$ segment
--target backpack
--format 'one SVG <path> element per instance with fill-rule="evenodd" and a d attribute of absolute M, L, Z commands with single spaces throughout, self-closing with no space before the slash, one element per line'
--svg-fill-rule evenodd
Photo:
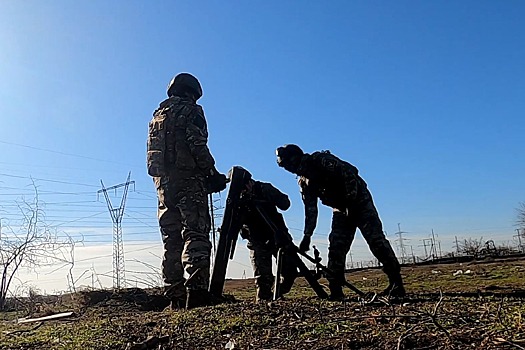
<path fill-rule="evenodd" d="M 170 108 L 160 108 L 156 110 L 151 121 L 149 123 L 149 129 L 147 143 L 147 170 L 149 175 L 153 177 L 159 177 L 167 175 L 165 160 L 166 148 L 166 120 L 168 116 Z"/>
<path fill-rule="evenodd" d="M 147 143 L 147 169 L 149 176 L 156 177 L 167 176 L 169 166 L 174 164 L 175 160 L 175 148 L 173 131 L 175 120 L 174 116 L 183 113 L 187 114 L 192 111 L 186 109 L 184 104 L 180 104 L 180 97 L 172 97 L 162 102 L 158 109 L 154 112 L 153 117 L 149 124 L 149 129 Z"/>

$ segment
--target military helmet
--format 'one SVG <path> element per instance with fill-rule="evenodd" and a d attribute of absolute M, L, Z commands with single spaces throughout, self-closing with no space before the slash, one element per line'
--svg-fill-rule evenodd
<path fill-rule="evenodd" d="M 168 85 L 167 89 L 167 93 L 168 97 L 172 97 L 178 93 L 182 93 L 187 91 L 193 93 L 197 101 L 203 94 L 201 85 L 200 84 L 196 77 L 188 73 L 180 73 L 173 78 Z"/>
<path fill-rule="evenodd" d="M 280 167 L 284 167 L 285 169 L 290 170 L 290 166 L 296 168 L 299 164 L 300 160 L 304 153 L 300 147 L 294 144 L 287 144 L 276 149 L 277 163 Z"/>

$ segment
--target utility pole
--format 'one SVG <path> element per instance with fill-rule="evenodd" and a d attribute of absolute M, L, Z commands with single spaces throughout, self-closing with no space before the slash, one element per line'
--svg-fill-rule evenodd
<path fill-rule="evenodd" d="M 431 254 L 428 252 L 427 247 L 427 246 L 431 247 L 431 243 L 427 243 L 432 240 L 430 239 L 424 239 L 420 240 L 422 241 L 425 253 L 425 259 L 427 259 L 429 258 Z"/>
<path fill-rule="evenodd" d="M 135 181 L 130 181 L 131 172 L 130 170 L 126 182 L 106 188 L 101 179 L 102 190 L 97 191 L 97 195 L 102 192 L 105 197 L 110 215 L 113 222 L 113 288 L 118 289 L 124 288 L 126 284 L 125 277 L 125 265 L 121 223 L 124 212 L 125 205 L 129 184 L 135 184 Z M 112 204 L 107 191 L 110 190 L 114 190 L 116 195 L 117 188 L 124 187 L 124 191 L 119 208 L 113 208 Z"/>

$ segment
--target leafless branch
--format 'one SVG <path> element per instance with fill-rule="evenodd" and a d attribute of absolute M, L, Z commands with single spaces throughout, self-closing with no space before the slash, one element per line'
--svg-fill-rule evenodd
<path fill-rule="evenodd" d="M 20 213 L 19 223 L 16 231 L 13 226 L 8 228 L 10 235 L 0 235 L 0 310 L 4 309 L 6 305 L 7 296 L 10 290 L 11 284 L 15 280 L 18 270 L 23 267 L 35 271 L 44 266 L 51 266 L 57 263 L 70 263 L 70 260 L 66 258 L 65 251 L 71 249 L 72 239 L 64 240 L 59 238 L 56 231 L 50 228 L 44 221 L 45 217 L 42 204 L 39 200 L 37 187 L 33 181 L 32 185 L 35 194 L 32 201 L 28 201 L 23 198 L 17 203 Z"/>

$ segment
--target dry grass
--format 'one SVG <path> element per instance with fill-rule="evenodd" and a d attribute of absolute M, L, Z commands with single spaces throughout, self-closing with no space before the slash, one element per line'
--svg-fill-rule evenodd
<path fill-rule="evenodd" d="M 362 304 L 348 291 L 349 301 L 344 303 L 318 300 L 303 279 L 299 280 L 286 300 L 265 304 L 253 304 L 255 289 L 252 280 L 230 280 L 226 282 L 225 292 L 235 297 L 239 302 L 186 311 L 151 311 L 160 307 L 157 291 L 128 290 L 116 295 L 106 291 L 93 291 L 62 297 L 61 303 L 53 303 L 52 308 L 56 311 L 73 310 L 77 316 L 67 321 L 46 322 L 38 327 L 34 324 L 18 324 L 8 321 L 0 321 L 0 349 L 225 349 L 227 345 L 237 349 L 440 349 L 525 349 L 524 303 L 525 261 L 513 261 L 446 265 L 403 268 L 410 296 L 405 303 L 388 306 Z M 366 291 L 379 291 L 387 282 L 380 270 L 367 270 L 348 274 L 348 279 Z M 14 317 L 7 314 L 0 314 L 5 319 Z M 452 275 L 460 269 L 464 274 Z"/>

